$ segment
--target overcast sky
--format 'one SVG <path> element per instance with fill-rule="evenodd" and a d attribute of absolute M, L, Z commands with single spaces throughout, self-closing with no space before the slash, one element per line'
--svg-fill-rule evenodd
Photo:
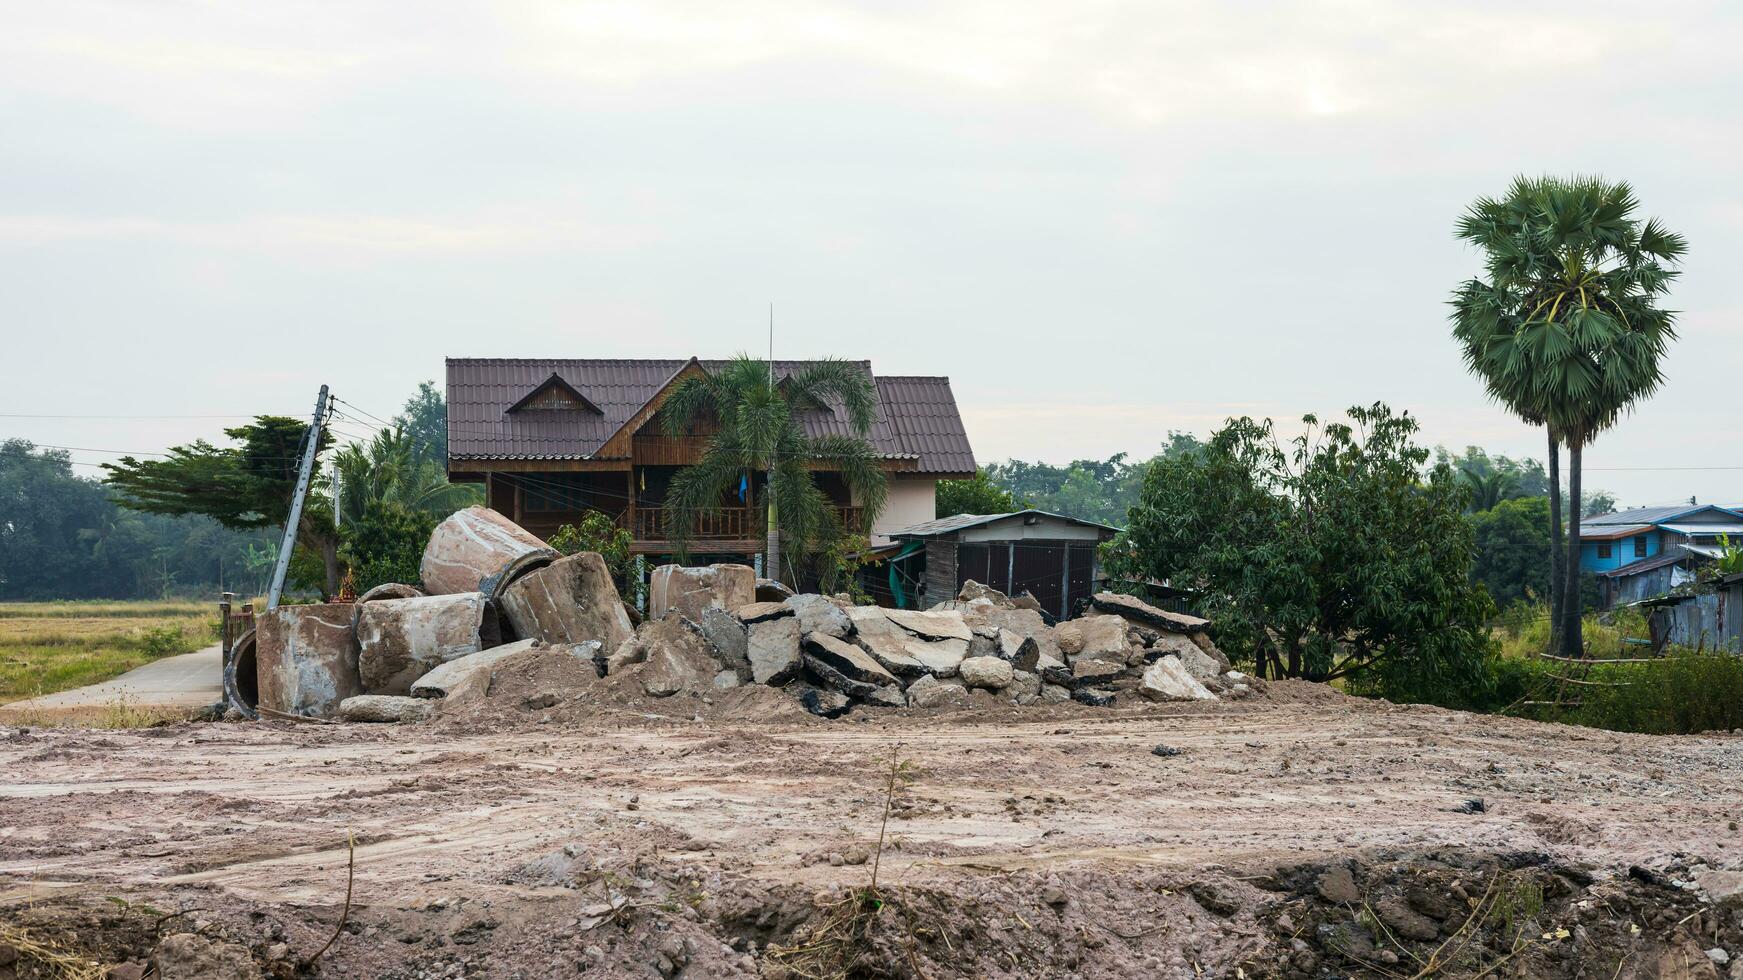
<path fill-rule="evenodd" d="M 870 358 L 879 373 L 949 374 L 979 460 L 1150 454 L 1170 428 L 1204 433 L 1232 413 L 1295 418 L 1381 398 L 1420 417 L 1426 441 L 1542 457 L 1542 436 L 1488 403 L 1449 340 L 1444 300 L 1479 260 L 1450 236 L 1456 216 L 1475 195 L 1500 192 L 1514 173 L 1592 171 L 1633 181 L 1646 207 L 1693 245 L 1672 305 L 1684 311 L 1664 390 L 1587 450 L 1588 483 L 1633 504 L 1743 499 L 1743 305 L 1737 285 L 1743 261 L 1743 21 L 1720 3 L 1049 2 L 679 3 L 54 3 L 7 3 L 0 54 L 0 415 L 233 415 L 307 412 L 320 382 L 370 413 L 388 415 L 449 356 L 721 356 L 764 347 L 767 302 L 775 301 L 778 355 Z M 93 449 L 144 450 L 216 431 L 224 419 L 4 419 L 0 434 Z"/>

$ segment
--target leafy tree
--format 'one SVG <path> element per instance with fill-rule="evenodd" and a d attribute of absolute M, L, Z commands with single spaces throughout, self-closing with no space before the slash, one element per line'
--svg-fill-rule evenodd
<path fill-rule="evenodd" d="M 972 478 L 964 480 L 942 480 L 937 483 L 935 511 L 936 517 L 949 517 L 963 514 L 980 515 L 1007 513 L 1022 509 L 1012 494 L 991 481 L 983 467 Z"/>
<path fill-rule="evenodd" d="M 1128 510 L 1137 502 L 1148 463 L 1128 463 L 1126 454 L 1120 453 L 1103 460 L 1077 460 L 1065 466 L 1014 460 L 989 465 L 984 471 L 988 480 L 1007 491 L 1022 505 L 1068 516 L 1117 526 L 1125 523 Z M 1194 435 L 1171 430 L 1159 453 L 1151 459 L 1169 459 L 1197 451 L 1203 446 Z"/>
<path fill-rule="evenodd" d="M 1612 494 L 1602 491 L 1588 491 L 1583 494 L 1581 513 L 1583 517 L 1592 517 L 1613 512 L 1616 508 L 1617 498 Z"/>
<path fill-rule="evenodd" d="M 1679 274 L 1671 268 L 1687 250 L 1686 241 L 1652 219 L 1641 222 L 1634 213 L 1639 204 L 1630 185 L 1595 178 L 1517 178 L 1504 198 L 1479 198 L 1459 221 L 1456 235 L 1484 251 L 1485 277 L 1464 282 L 1452 298 L 1454 330 L 1468 366 L 1483 380 L 1490 395 L 1531 424 L 1545 424 L 1550 448 L 1552 538 L 1560 533 L 1560 488 L 1556 479 L 1558 445 L 1568 448 L 1570 500 L 1581 501 L 1582 450 L 1593 438 L 1663 382 L 1659 361 L 1674 336 L 1673 314 L 1657 305 Z M 1568 521 L 1566 556 L 1550 594 L 1559 607 L 1560 643 L 1564 655 L 1579 656 L 1582 649 L 1578 574 L 1579 521 Z"/>
<path fill-rule="evenodd" d="M 393 419 L 394 424 L 412 444 L 420 459 L 434 464 L 445 473 L 447 462 L 447 408 L 442 390 L 431 380 L 420 383 L 417 391 L 406 403 L 401 413 Z"/>
<path fill-rule="evenodd" d="M 768 576 L 781 580 L 783 567 L 792 569 L 808 556 L 827 550 L 844 532 L 831 501 L 815 481 L 815 467 L 838 472 L 863 511 L 867 527 L 886 501 L 888 484 L 877 451 L 864 439 L 876 417 L 877 394 L 868 374 L 857 365 L 834 359 L 810 362 L 783 379 L 774 378 L 768 363 L 741 354 L 712 373 L 683 379 L 673 390 L 660 411 L 666 433 L 676 437 L 712 427 L 699 462 L 676 473 L 667 491 L 666 534 L 682 555 L 698 515 L 717 510 L 752 474 L 764 474 L 756 488 L 758 511 L 765 515 Z M 834 401 L 853 435 L 808 436 L 800 415 L 819 410 Z M 782 548 L 788 551 L 787 565 L 782 564 Z"/>
<path fill-rule="evenodd" d="M 1323 424 L 1307 415 L 1308 431 L 1285 446 L 1277 440 L 1270 420 L 1232 419 L 1200 450 L 1151 463 L 1127 529 L 1103 551 L 1111 575 L 1128 579 L 1165 581 L 1215 620 L 1222 646 L 1249 660 L 1260 675 L 1326 680 L 1349 676 L 1390 697 L 1424 701 L 1480 682 L 1487 641 L 1484 620 L 1494 606 L 1471 580 L 1472 531 L 1462 512 L 1464 494 L 1450 468 L 1440 465 L 1421 475 L 1429 452 L 1413 444 L 1417 421 L 1379 404 L 1348 411 L 1352 424 Z"/>
<path fill-rule="evenodd" d="M 1506 606 L 1519 601 L 1529 601 L 1539 595 L 1548 577 L 1552 545 L 1548 529 L 1548 496 L 1533 496 L 1504 500 L 1487 510 L 1476 513 L 1471 520 L 1476 551 L 1472 572 L 1472 579 L 1484 586 L 1497 605 Z"/>
<path fill-rule="evenodd" d="M 416 583 L 420 581 L 422 556 L 426 542 L 441 518 L 430 511 L 414 509 L 396 500 L 379 498 L 368 503 L 357 516 L 343 524 L 341 555 L 351 572 L 353 586 L 359 593 L 384 583 Z"/>
<path fill-rule="evenodd" d="M 302 444 L 309 427 L 306 423 L 285 417 L 258 416 L 252 424 L 224 430 L 228 437 L 241 445 L 220 448 L 202 440 L 169 449 L 164 458 L 140 461 L 128 455 L 115 464 L 105 464 L 108 485 L 118 493 L 124 506 L 146 513 L 173 515 L 204 515 L 233 530 L 249 530 L 285 524 L 298 475 Z M 338 538 L 333 525 L 331 509 L 321 497 L 311 494 L 304 508 L 296 535 L 296 544 L 320 559 L 323 595 L 336 594 L 340 584 Z M 319 448 L 324 450 L 331 438 L 323 429 Z"/>
<path fill-rule="evenodd" d="M 584 514 L 579 524 L 565 524 L 546 540 L 553 549 L 565 555 L 591 551 L 600 554 L 612 576 L 619 591 L 626 594 L 630 585 L 634 558 L 632 553 L 633 535 L 626 529 L 619 527 L 611 517 L 603 513 L 591 510 Z"/>
<path fill-rule="evenodd" d="M 406 431 L 397 427 L 378 431 L 367 444 L 354 442 L 341 447 L 333 456 L 332 468 L 340 475 L 340 515 L 361 514 L 373 503 L 391 502 L 412 510 L 445 516 L 457 510 L 481 502 L 481 495 L 476 485 L 448 483 L 444 464 L 433 461 Z"/>

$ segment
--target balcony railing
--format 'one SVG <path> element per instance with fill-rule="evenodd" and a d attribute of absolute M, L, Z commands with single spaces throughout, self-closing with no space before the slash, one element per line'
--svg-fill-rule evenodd
<path fill-rule="evenodd" d="M 697 513 L 691 536 L 692 540 L 744 540 L 759 534 L 761 529 L 760 515 L 756 509 L 744 507 L 728 507 Z M 631 530 L 633 537 L 640 541 L 658 541 L 667 539 L 666 520 L 667 508 L 642 506 L 636 509 Z M 863 511 L 860 507 L 839 506 L 834 509 L 845 530 L 857 533 L 862 531 Z"/>

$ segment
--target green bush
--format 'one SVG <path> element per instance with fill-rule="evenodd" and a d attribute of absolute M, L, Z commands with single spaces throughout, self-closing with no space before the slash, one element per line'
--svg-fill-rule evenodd
<path fill-rule="evenodd" d="M 1654 663 L 1610 665 L 1593 669 L 1591 679 L 1627 686 L 1585 688 L 1582 706 L 1567 719 L 1578 723 L 1613 730 L 1657 734 L 1678 734 L 1743 728 L 1743 658 L 1727 654 L 1685 652 Z"/>

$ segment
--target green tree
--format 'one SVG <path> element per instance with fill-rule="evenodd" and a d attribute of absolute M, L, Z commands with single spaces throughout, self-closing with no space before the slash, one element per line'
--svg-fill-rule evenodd
<path fill-rule="evenodd" d="M 961 515 L 981 515 L 1007 513 L 1022 509 L 1012 494 L 991 481 L 983 467 L 972 478 L 964 480 L 943 480 L 938 482 L 936 492 L 935 515 L 940 518 Z"/>
<path fill-rule="evenodd" d="M 351 572 L 353 587 L 360 593 L 381 584 L 392 583 L 416 584 L 420 581 L 422 556 L 426 542 L 441 518 L 429 511 L 415 509 L 395 500 L 373 500 L 343 526 L 341 554 Z"/>
<path fill-rule="evenodd" d="M 433 513 L 442 516 L 481 502 L 481 494 L 475 485 L 448 483 L 444 464 L 433 461 L 416 440 L 401 428 L 379 430 L 368 443 L 349 442 L 334 454 L 331 468 L 339 474 L 341 515 L 361 514 L 373 503 L 392 502 L 410 510 Z"/>
<path fill-rule="evenodd" d="M 1487 639 L 1484 622 L 1494 606 L 1470 577 L 1473 532 L 1462 513 L 1464 492 L 1448 466 L 1435 466 L 1422 475 L 1428 452 L 1413 443 L 1416 420 L 1379 404 L 1348 411 L 1352 424 L 1322 424 L 1308 415 L 1308 431 L 1285 446 L 1275 436 L 1271 421 L 1231 420 L 1202 450 L 1151 463 L 1127 529 L 1104 550 L 1105 563 L 1116 578 L 1165 581 L 1217 622 L 1219 644 L 1252 662 L 1258 674 L 1325 681 L 1347 676 L 1391 698 L 1415 700 L 1443 699 L 1480 682 Z"/>
<path fill-rule="evenodd" d="M 813 477 L 818 468 L 837 471 L 862 509 L 866 527 L 882 509 L 889 488 L 878 454 L 865 438 L 876 418 L 877 394 L 868 373 L 858 365 L 831 358 L 805 364 L 779 380 L 768 363 L 741 354 L 712 373 L 687 378 L 676 385 L 660 411 L 667 434 L 679 437 L 705 427 L 713 429 L 698 462 L 676 473 L 667 492 L 666 534 L 682 555 L 698 515 L 719 509 L 744 481 L 759 473 L 765 477 L 756 488 L 759 510 L 765 515 L 766 567 L 769 577 L 783 580 L 782 568 L 793 569 L 810 555 L 827 551 L 844 532 L 832 503 Z M 852 433 L 810 437 L 801 416 L 814 411 L 834 412 Z"/>
<path fill-rule="evenodd" d="M 1471 518 L 1475 548 L 1472 579 L 1484 586 L 1497 605 L 1506 606 L 1518 601 L 1528 601 L 1540 593 L 1549 576 L 1552 544 L 1548 529 L 1549 500 L 1545 495 L 1504 500 L 1489 509 L 1476 513 Z"/>
<path fill-rule="evenodd" d="M 447 464 L 447 408 L 442 390 L 432 380 L 419 383 L 417 392 L 407 400 L 401 413 L 393 418 L 394 425 L 410 440 L 419 458 L 434 464 L 444 472 Z"/>
<path fill-rule="evenodd" d="M 583 552 L 595 552 L 601 555 L 621 594 L 628 594 L 634 560 L 632 552 L 633 536 L 628 530 L 618 526 L 611 516 L 591 510 L 584 514 L 579 524 L 564 524 L 546 542 L 555 550 L 565 555 L 571 555 Z"/>
<path fill-rule="evenodd" d="M 142 461 L 129 456 L 103 466 L 108 472 L 107 482 L 125 506 L 146 513 L 173 515 L 204 515 L 235 531 L 283 525 L 287 518 L 298 475 L 302 446 L 309 424 L 285 417 L 258 416 L 252 424 L 224 430 L 227 436 L 240 445 L 219 447 L 200 439 L 189 445 L 171 447 L 163 458 Z M 323 595 L 336 594 L 340 585 L 339 543 L 328 502 L 311 493 L 296 531 L 296 544 L 320 562 Z M 331 443 L 328 431 L 322 430 L 318 451 Z"/>
<path fill-rule="evenodd" d="M 1581 499 L 1582 456 L 1585 445 L 1661 384 L 1660 358 L 1674 337 L 1673 314 L 1657 305 L 1679 274 L 1671 268 L 1687 250 L 1686 241 L 1656 222 L 1635 217 L 1638 202 L 1630 185 L 1596 178 L 1517 178 L 1504 198 L 1479 198 L 1458 222 L 1457 236 L 1483 250 L 1485 276 L 1464 282 L 1452 298 L 1454 330 L 1467 364 L 1483 381 L 1490 395 L 1532 425 L 1546 425 L 1550 451 L 1552 538 L 1561 533 L 1561 493 L 1556 477 L 1558 445 L 1568 447 L 1570 513 Z M 1565 557 L 1551 591 L 1563 655 L 1580 656 L 1579 520 L 1568 520 Z"/>

